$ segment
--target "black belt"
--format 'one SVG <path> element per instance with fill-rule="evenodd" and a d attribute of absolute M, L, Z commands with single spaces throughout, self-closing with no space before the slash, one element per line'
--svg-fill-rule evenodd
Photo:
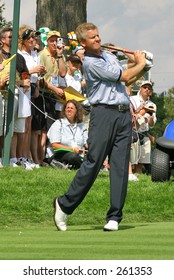
<path fill-rule="evenodd" d="M 126 111 L 131 109 L 130 108 L 130 107 L 131 106 L 122 104 L 118 105 L 114 105 L 100 104 L 95 104 L 91 106 L 96 107 L 103 107 L 109 109 L 114 109 L 120 112 Z"/>

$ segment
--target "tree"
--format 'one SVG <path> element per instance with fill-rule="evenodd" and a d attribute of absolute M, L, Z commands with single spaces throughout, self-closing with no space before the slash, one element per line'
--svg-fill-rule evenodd
<path fill-rule="evenodd" d="M 60 31 L 62 37 L 67 37 L 67 33 L 75 30 L 78 25 L 84 22 L 86 22 L 87 12 L 86 10 L 87 0 L 37 0 L 37 6 L 36 11 L 37 9 L 36 22 L 36 28 L 38 29 L 41 27 L 48 27 L 53 30 L 57 30 Z"/>
<path fill-rule="evenodd" d="M 169 89 L 169 90 L 167 94 L 164 98 L 164 102 L 165 116 L 165 125 L 167 125 L 173 118 L 174 120 L 174 109 L 173 111 L 174 105 L 174 88 L 173 88 Z"/>
<path fill-rule="evenodd" d="M 173 112 L 174 104 L 174 88 L 171 88 L 167 93 L 167 95 L 165 96 L 159 96 L 153 93 L 152 97 L 152 101 L 157 105 L 157 121 L 154 127 L 150 132 L 157 138 L 163 135 L 165 129 L 169 122 L 174 119 L 174 110 Z"/>
<path fill-rule="evenodd" d="M 3 5 L 0 5 L 0 29 L 1 29 L 6 26 L 12 26 L 12 22 L 10 21 L 11 22 L 7 22 L 5 18 L 3 16 L 3 12 L 5 9 L 5 4 L 1 4 Z"/>

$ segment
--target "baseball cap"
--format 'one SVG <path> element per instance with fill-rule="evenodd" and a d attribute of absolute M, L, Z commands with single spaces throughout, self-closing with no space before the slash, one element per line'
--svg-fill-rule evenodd
<path fill-rule="evenodd" d="M 79 56 L 75 54 L 70 54 L 69 57 L 68 55 L 66 60 L 68 61 L 81 63 L 82 65 L 82 62 Z"/>
<path fill-rule="evenodd" d="M 54 31 L 49 31 L 47 35 L 47 41 L 50 37 L 55 36 L 60 37 L 61 36 L 59 31 L 53 30 Z"/>
<path fill-rule="evenodd" d="M 152 87 L 152 83 L 150 81 L 146 80 L 141 83 L 141 87 L 148 84 L 149 85 Z"/>

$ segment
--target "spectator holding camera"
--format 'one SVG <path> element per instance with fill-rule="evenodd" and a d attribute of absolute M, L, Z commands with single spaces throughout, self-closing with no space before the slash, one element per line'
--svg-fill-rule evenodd
<path fill-rule="evenodd" d="M 63 89 L 59 87 L 59 76 L 63 77 L 66 75 L 67 69 L 64 56 L 63 54 L 64 46 L 62 42 L 62 45 L 58 44 L 58 38 L 60 38 L 60 33 L 57 31 L 49 31 L 47 35 L 47 47 L 42 50 L 39 54 L 40 58 L 40 63 L 46 67 L 47 71 L 47 72 L 44 77 L 45 84 L 44 95 L 46 108 L 46 112 L 47 112 L 49 116 L 55 119 L 59 118 L 59 116 L 55 114 L 55 110 L 60 112 L 62 107 L 62 102 L 61 104 L 60 98 L 64 98 L 64 93 Z M 53 121 L 49 119 L 47 121 L 47 128 L 48 130 Z"/>
<path fill-rule="evenodd" d="M 40 89 L 43 94 L 43 96 L 45 103 L 45 110 L 48 116 L 46 120 L 46 125 L 42 134 L 42 143 L 45 150 L 46 146 L 47 133 L 50 127 L 54 121 L 60 117 L 60 113 L 62 108 L 62 103 L 61 99 L 64 98 L 64 93 L 63 89 L 59 85 L 59 76 L 63 77 L 66 75 L 67 69 L 65 59 L 63 53 L 64 48 L 64 44 L 58 45 L 58 38 L 60 38 L 60 33 L 57 31 L 49 31 L 47 34 L 47 47 L 43 49 L 43 50 L 39 52 L 40 63 L 46 67 L 47 72 L 44 76 L 44 80 Z"/>
<path fill-rule="evenodd" d="M 149 129 L 153 127 L 155 124 L 157 120 L 156 115 L 156 110 L 157 110 L 156 106 L 150 99 L 152 95 L 153 87 L 152 83 L 149 80 L 145 81 L 141 84 L 139 92 L 135 96 L 131 96 L 130 98 L 132 106 L 133 106 L 136 118 L 138 131 L 139 134 L 140 144 L 140 156 L 138 163 L 135 168 L 135 173 L 142 173 L 142 166 L 143 164 L 147 164 L 149 165 L 151 161 L 151 142 L 149 133 Z"/>

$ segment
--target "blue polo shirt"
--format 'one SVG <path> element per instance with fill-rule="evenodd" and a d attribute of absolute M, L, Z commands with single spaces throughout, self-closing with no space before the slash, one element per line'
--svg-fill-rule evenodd
<path fill-rule="evenodd" d="M 98 104 L 117 105 L 121 104 L 128 105 L 130 101 L 126 91 L 125 87 L 120 80 L 122 73 L 122 67 L 119 61 L 113 53 L 106 51 L 101 51 L 101 56 L 93 55 L 94 54 L 85 53 L 83 64 L 83 69 L 86 82 L 87 86 L 87 96 L 89 101 L 91 105 Z"/>

